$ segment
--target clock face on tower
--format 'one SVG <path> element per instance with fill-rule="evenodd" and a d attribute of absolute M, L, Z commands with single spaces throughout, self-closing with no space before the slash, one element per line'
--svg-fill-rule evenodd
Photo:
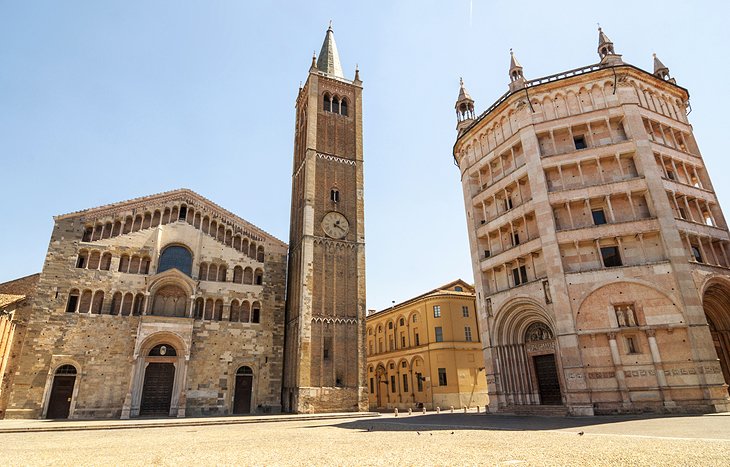
<path fill-rule="evenodd" d="M 341 239 L 345 237 L 349 230 L 349 223 L 345 217 L 345 216 L 338 212 L 332 211 L 325 215 L 322 221 L 322 227 L 326 235 L 335 239 Z"/>

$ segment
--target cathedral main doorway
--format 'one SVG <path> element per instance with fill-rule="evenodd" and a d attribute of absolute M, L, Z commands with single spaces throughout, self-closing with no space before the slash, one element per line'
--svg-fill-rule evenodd
<path fill-rule="evenodd" d="M 140 416 L 168 416 L 170 412 L 175 376 L 175 370 L 176 352 L 174 348 L 168 345 L 161 344 L 154 347 L 149 353 L 146 366 L 140 406 Z"/>
<path fill-rule="evenodd" d="M 236 377 L 233 410 L 233 414 L 247 414 L 251 413 L 251 404 L 253 384 L 253 372 L 251 368 L 247 366 L 242 366 L 237 370 Z"/>
<path fill-rule="evenodd" d="M 62 365 L 55 372 L 48 404 L 48 408 L 46 416 L 49 419 L 64 419 L 69 417 L 70 409 L 77 372 L 75 367 L 71 365 Z"/>

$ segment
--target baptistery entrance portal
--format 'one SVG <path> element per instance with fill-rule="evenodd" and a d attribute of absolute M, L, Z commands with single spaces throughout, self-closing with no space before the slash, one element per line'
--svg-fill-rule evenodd
<path fill-rule="evenodd" d="M 177 359 L 177 355 L 175 350 L 172 346 L 164 344 L 160 344 L 151 349 L 146 360 L 146 364 L 142 395 L 140 406 L 140 415 L 145 416 L 168 416 L 170 412 L 175 376 L 175 363 Z"/>
<path fill-rule="evenodd" d="M 555 355 L 555 342 L 551 329 L 545 324 L 540 322 L 536 322 L 527 327 L 525 334 L 525 350 L 532 363 L 532 378 L 537 388 L 539 396 L 539 403 L 543 405 L 562 405 L 562 399 Z"/>

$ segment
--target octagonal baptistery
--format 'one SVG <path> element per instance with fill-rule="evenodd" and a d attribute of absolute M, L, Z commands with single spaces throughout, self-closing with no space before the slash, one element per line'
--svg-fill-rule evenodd
<path fill-rule="evenodd" d="M 243 414 L 280 411 L 287 245 L 253 225 L 190 190 L 182 189 L 54 217 L 56 218 L 46 259 L 25 324 L 27 329 L 6 410 L 6 418 L 80 418 Z"/>
<path fill-rule="evenodd" d="M 687 118 L 689 93 L 670 77 L 668 68 L 655 57 L 653 74 L 623 62 L 606 35 L 599 30 L 599 63 L 544 78 L 526 81 L 520 64 L 512 55 L 509 90 L 477 118 L 473 101 L 462 84 L 456 105 L 458 137 L 452 153 L 461 173 L 486 368 L 491 411 L 554 412 L 582 415 L 624 412 L 710 412 L 727 410 L 730 352 L 730 238 L 725 220 Z"/>

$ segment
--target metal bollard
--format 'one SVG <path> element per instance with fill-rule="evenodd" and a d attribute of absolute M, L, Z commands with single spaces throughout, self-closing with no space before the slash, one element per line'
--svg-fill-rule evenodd
<path fill-rule="evenodd" d="M 476 407 L 476 412 L 479 413 L 480 413 L 480 407 L 478 404 Z"/>
<path fill-rule="evenodd" d="M 412 415 L 412 409 L 410 408 L 408 408 L 408 415 Z"/>
<path fill-rule="evenodd" d="M 422 410 L 422 413 L 425 415 L 427 413 L 425 405 Z"/>
<path fill-rule="evenodd" d="M 454 406 L 450 406 L 450 411 L 453 415 L 454 411 Z"/>
<path fill-rule="evenodd" d="M 398 408 L 395 408 L 394 411 L 394 416 L 397 417 L 398 417 Z"/>
<path fill-rule="evenodd" d="M 436 413 L 439 414 L 440 414 L 440 408 L 438 405 L 436 408 Z"/>
<path fill-rule="evenodd" d="M 464 413 L 467 413 L 468 411 L 468 409 L 465 405 L 463 409 L 464 411 Z"/>

